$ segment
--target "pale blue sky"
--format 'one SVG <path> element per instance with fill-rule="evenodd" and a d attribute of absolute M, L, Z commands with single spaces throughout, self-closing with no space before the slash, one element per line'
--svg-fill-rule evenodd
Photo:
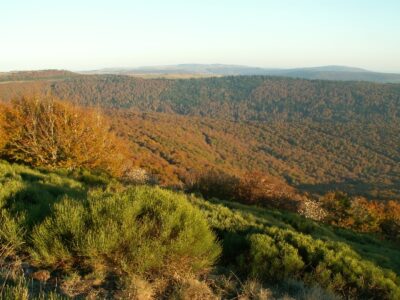
<path fill-rule="evenodd" d="M 60 68 L 74 70 L 83 70 L 107 67 L 131 67 L 149 65 L 188 63 L 214 63 L 239 64 L 266 67 L 302 67 L 324 65 L 345 65 L 361 67 L 379 71 L 400 72 L 400 0 L 200 0 L 196 1 L 186 0 L 107 1 L 77 0 L 0 0 L 0 71 L 29 69 Z"/>

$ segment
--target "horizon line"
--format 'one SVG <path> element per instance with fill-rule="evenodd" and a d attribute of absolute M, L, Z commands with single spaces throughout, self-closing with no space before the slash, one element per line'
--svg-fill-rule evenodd
<path fill-rule="evenodd" d="M 358 69 L 362 72 L 382 73 L 387 74 L 400 74 L 400 70 L 398 71 L 379 71 L 379 70 L 349 65 L 335 64 L 319 65 L 307 66 L 285 67 L 269 67 L 257 65 L 238 64 L 224 63 L 178 63 L 176 64 L 162 64 L 148 65 L 126 66 L 99 67 L 95 68 L 63 68 L 53 67 L 38 68 L 26 69 L 9 69 L 5 71 L 0 71 L 0 73 L 24 72 L 33 71 L 57 70 L 61 71 L 80 72 L 98 71 L 102 70 L 115 69 L 129 70 L 130 69 L 135 70 L 145 68 L 168 67 L 186 66 L 190 65 L 199 66 L 211 66 L 242 67 L 255 68 L 269 70 L 283 70 L 306 69 L 310 69 L 328 67 L 340 67 Z M 333 71 L 326 71 L 329 72 L 335 72 Z"/>

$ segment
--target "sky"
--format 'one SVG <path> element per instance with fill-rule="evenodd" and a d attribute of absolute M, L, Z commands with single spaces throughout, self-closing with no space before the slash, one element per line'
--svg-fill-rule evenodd
<path fill-rule="evenodd" d="M 308 67 L 326 65 L 342 65 L 359 67 L 382 72 L 400 72 L 400 0 L 195 0 L 145 0 L 140 1 L 130 0 L 96 0 L 0 0 L 0 71 L 46 69 L 90 70 L 111 67 L 131 67 L 188 63 L 210 63 L 233 64 L 275 68 Z"/>

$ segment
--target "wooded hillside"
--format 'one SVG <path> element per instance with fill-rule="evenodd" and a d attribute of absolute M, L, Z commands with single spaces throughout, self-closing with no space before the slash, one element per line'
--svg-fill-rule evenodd
<path fill-rule="evenodd" d="M 180 186 L 191 172 L 208 167 L 215 167 L 232 174 L 242 174 L 250 170 L 257 170 L 280 176 L 305 191 L 324 192 L 335 189 L 382 199 L 399 198 L 400 192 L 400 85 L 356 82 L 315 81 L 259 76 L 244 76 L 179 80 L 133 78 L 128 76 L 106 75 L 75 75 L 65 74 L 62 80 L 57 72 L 54 79 L 4 83 L 0 85 L 0 98 L 6 101 L 24 94 L 50 93 L 80 104 L 103 108 L 111 118 L 115 130 L 128 142 L 137 164 L 150 170 L 165 184 Z M 32 79 L 42 77 L 36 74 Z"/>

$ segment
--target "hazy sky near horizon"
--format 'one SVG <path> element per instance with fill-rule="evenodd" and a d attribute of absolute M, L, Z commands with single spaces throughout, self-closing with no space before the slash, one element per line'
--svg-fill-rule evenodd
<path fill-rule="evenodd" d="M 400 72 L 400 0 L 205 0 L 199 1 L 185 0 L 108 1 L 96 0 L 24 0 L 0 1 L 0 71 L 55 68 L 74 70 L 87 70 L 108 67 L 130 67 L 187 63 L 211 63 L 236 64 L 276 68 L 305 67 L 325 65 L 347 65 L 387 72 Z"/>

